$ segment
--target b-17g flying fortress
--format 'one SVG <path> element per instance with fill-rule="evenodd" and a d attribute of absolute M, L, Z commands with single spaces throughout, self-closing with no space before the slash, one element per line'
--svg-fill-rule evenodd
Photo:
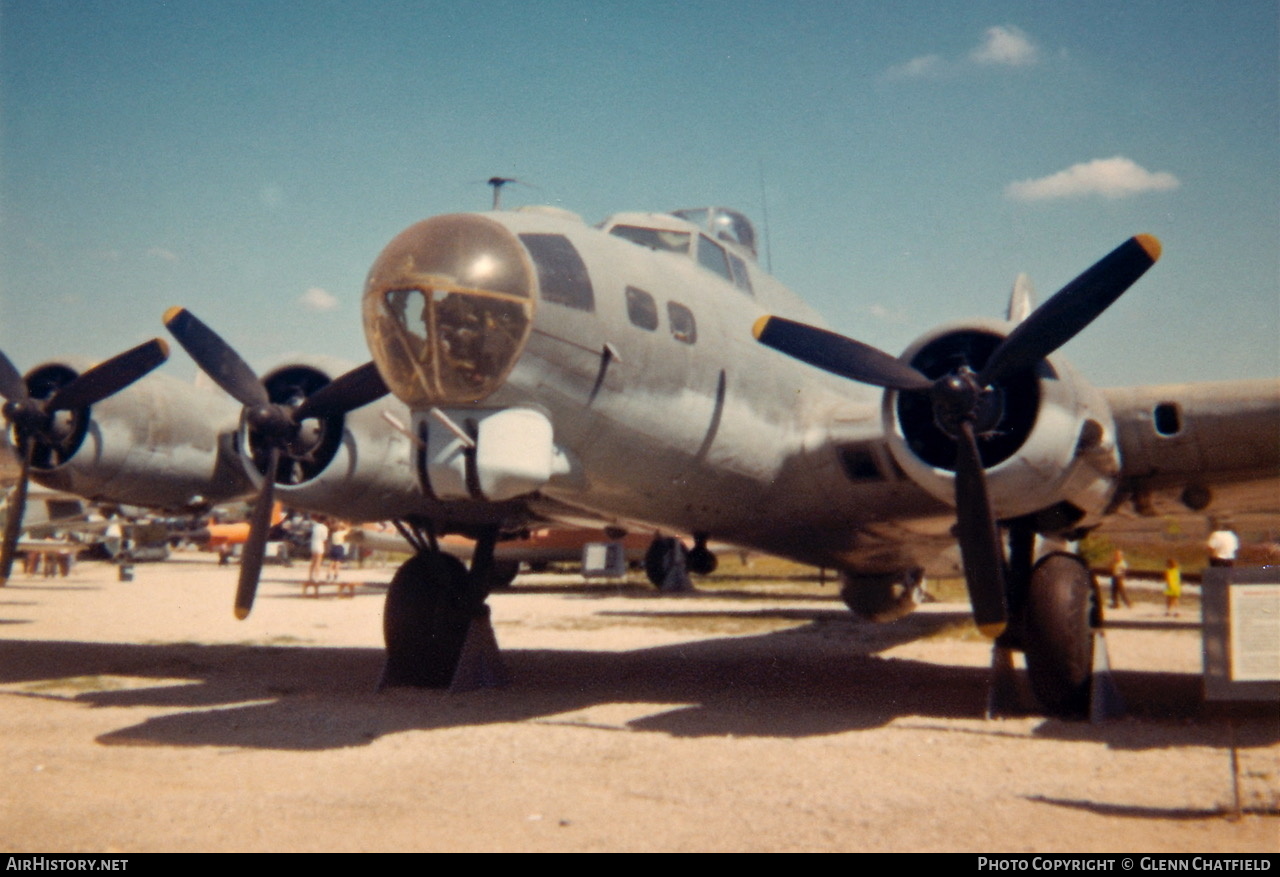
<path fill-rule="evenodd" d="M 352 521 L 395 520 L 417 552 L 398 572 L 387 596 L 385 685 L 447 686 L 466 649 L 493 639 L 486 602 L 495 545 L 512 534 L 547 524 L 653 535 L 648 566 L 657 578 L 712 568 L 711 540 L 838 570 L 844 602 L 862 617 L 890 621 L 912 610 L 918 585 L 957 544 L 976 623 L 993 641 L 1025 652 L 1030 678 L 1044 711 L 1075 716 L 1087 709 L 1095 627 L 1091 574 L 1069 545 L 1125 510 L 1243 511 L 1280 483 L 1280 381 L 1271 376 L 1099 388 L 1060 351 L 1139 298 L 1143 313 L 1165 314 L 1161 289 L 1178 273 L 1182 223 L 1161 243 L 1162 209 L 1110 208 L 1105 224 L 1081 217 L 1069 235 L 1052 222 L 1029 236 L 1052 234 L 1052 267 L 1036 263 L 1040 245 L 1018 254 L 1025 270 L 1050 276 L 1072 261 L 1059 290 L 1036 303 L 1021 283 L 1006 303 L 994 293 L 1012 278 L 985 274 L 989 297 L 948 301 L 949 311 L 902 346 L 887 345 L 847 310 L 831 323 L 772 274 L 761 229 L 738 207 L 656 205 L 676 188 L 666 182 L 634 210 L 589 223 L 564 202 L 465 213 L 472 190 L 418 222 L 403 202 L 373 232 L 333 203 L 330 221 L 371 243 L 359 311 L 345 314 L 344 337 L 362 332 L 371 361 L 359 366 L 330 355 L 351 348 L 317 333 L 309 348 L 260 373 L 238 350 L 236 332 L 206 314 L 226 311 L 216 276 L 168 283 L 169 300 L 153 311 L 169 333 L 90 366 L 80 360 L 0 356 L 0 397 L 23 472 L 11 503 L 21 509 L 29 480 L 95 499 L 178 511 L 251 496 L 257 502 L 233 608 L 243 618 L 253 607 L 273 503 Z M 1022 76 L 1053 57 L 1022 29 L 999 25 L 969 55 L 901 58 L 864 90 L 937 88 L 1014 69 Z M 1080 163 L 1044 179 L 1009 183 L 1004 196 L 1025 205 L 1055 197 L 1169 193 L 1178 178 L 1119 159 Z M 854 203 L 823 193 L 822 216 L 846 216 L 814 244 L 847 284 L 860 288 L 857 259 L 886 183 L 877 180 Z M 449 171 L 420 143 L 409 157 L 415 185 L 442 185 Z M 211 381 L 195 386 L 157 368 L 170 357 L 171 337 Z M 758 176 L 755 165 L 717 163 L 714 178 L 689 189 L 700 196 L 729 178 Z M 1130 353 L 1169 345 L 1162 323 L 1143 323 L 1148 337 L 1124 337 Z M 478 541 L 469 568 L 438 548 L 451 533 Z M 87 274 L 76 288 L 85 310 L 115 307 Z M 21 291 L 6 283 L 6 340 L 24 320 Z M 21 515 L 8 516 L 0 578 L 9 576 Z M 1203 292 L 1227 315 L 1238 286 L 1229 281 Z M 268 250 L 272 262 L 300 263 L 308 257 L 282 244 Z M 5 13 L 36 32 L 30 10 L 10 3 Z M 206 191 L 188 207 L 200 214 L 222 195 Z M 173 34 L 184 26 L 162 16 L 146 26 Z M 700 137 L 675 136 L 682 154 L 697 152 Z M 328 308 L 333 294 L 313 287 L 306 300 Z M 896 248 L 929 248 L 931 235 L 919 233 Z M 282 190 L 266 187 L 265 206 L 282 208 Z M 378 170 L 406 186 L 404 163 Z M 1125 149 L 1156 148 L 1136 131 Z M 154 249 L 160 261 L 181 261 L 178 249 Z M 23 116 L 19 130 L 36 135 L 39 120 Z M 516 161 L 519 150 L 474 159 Z M 250 314 L 261 302 L 244 298 L 233 303 Z M 490 114 L 522 99 L 518 88 Z M 1116 218 L 1136 226 L 1112 236 Z"/>

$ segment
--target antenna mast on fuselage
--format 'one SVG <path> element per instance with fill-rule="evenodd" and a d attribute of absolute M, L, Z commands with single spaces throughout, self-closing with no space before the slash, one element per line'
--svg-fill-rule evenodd
<path fill-rule="evenodd" d="M 501 194 L 502 187 L 510 183 L 519 183 L 523 185 L 532 185 L 516 178 L 495 176 L 488 179 L 486 182 L 493 190 L 492 210 L 496 211 L 500 210 Z"/>

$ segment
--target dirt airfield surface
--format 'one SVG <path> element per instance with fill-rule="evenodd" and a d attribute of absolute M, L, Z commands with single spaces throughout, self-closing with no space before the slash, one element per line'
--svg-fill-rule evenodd
<path fill-rule="evenodd" d="M 1201 706 L 1198 611 L 1169 619 L 1154 600 L 1109 614 L 1108 652 L 1129 716 L 1100 726 L 1027 717 L 984 720 L 990 653 L 958 603 L 933 603 L 895 626 L 861 624 L 842 607 L 832 585 L 747 576 L 705 582 L 695 596 L 661 597 L 644 584 L 585 584 L 575 577 L 525 576 L 490 602 L 512 682 L 506 689 L 455 693 L 401 689 L 379 694 L 382 599 L 392 568 L 345 572 L 359 586 L 353 599 L 301 597 L 305 566 L 267 568 L 253 615 L 243 623 L 232 619 L 235 567 L 217 567 L 207 555 L 184 555 L 165 563 L 136 566 L 134 581 L 119 581 L 115 567 L 83 562 L 66 578 L 15 577 L 0 594 L 1 849 L 12 852 L 289 851 L 689 851 L 1270 852 L 1280 851 L 1280 718 L 1270 709 L 1235 719 L 1245 815 L 1232 820 L 1231 724 Z"/>

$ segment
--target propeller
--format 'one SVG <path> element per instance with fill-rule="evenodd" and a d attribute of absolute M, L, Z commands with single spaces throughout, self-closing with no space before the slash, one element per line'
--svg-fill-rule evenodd
<path fill-rule="evenodd" d="M 758 319 L 753 330 L 758 341 L 806 363 L 852 380 L 903 392 L 927 392 L 936 425 L 956 442 L 954 490 L 958 521 L 957 535 L 976 624 L 988 637 L 997 638 L 1007 625 L 1004 552 L 990 499 L 977 439 L 995 429 L 1003 416 L 1003 398 L 997 388 L 1012 376 L 1029 369 L 1061 347 L 1098 317 L 1158 260 L 1162 249 L 1158 240 L 1150 235 L 1139 235 L 1129 239 L 1062 288 L 1004 338 L 977 373 L 965 363 L 936 378 L 930 378 L 910 364 L 865 344 L 819 328 L 769 315 Z"/>
<path fill-rule="evenodd" d="M 215 383 L 244 406 L 244 422 L 265 448 L 264 478 L 250 522 L 250 531 L 244 546 L 235 602 L 235 616 L 242 620 L 249 615 L 254 601 L 271 523 L 275 487 L 282 460 L 306 458 L 314 448 L 318 433 L 306 421 L 341 416 L 389 393 L 373 362 L 348 371 L 309 396 L 282 403 L 272 402 L 270 392 L 250 366 L 220 336 L 185 308 L 173 307 L 162 318 L 170 333 Z"/>
<path fill-rule="evenodd" d="M 54 448 L 70 437 L 74 428 L 74 419 L 59 415 L 63 412 L 75 412 L 88 408 L 127 387 L 163 363 L 170 353 L 165 340 L 157 338 L 137 346 L 93 367 L 42 397 L 32 395 L 25 380 L 6 355 L 0 352 L 0 397 L 4 398 L 3 415 L 12 432 L 21 466 L 19 480 L 11 497 L 0 550 L 0 585 L 5 584 L 10 575 L 24 516 L 30 474 L 37 446 L 42 444 Z"/>

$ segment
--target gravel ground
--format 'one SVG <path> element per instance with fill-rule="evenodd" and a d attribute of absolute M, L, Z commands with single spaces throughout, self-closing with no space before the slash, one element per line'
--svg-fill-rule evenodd
<path fill-rule="evenodd" d="M 267 569 L 255 612 L 245 623 L 231 618 L 235 569 L 218 567 L 205 555 L 187 555 L 163 564 L 139 565 L 128 583 L 106 565 L 82 563 L 66 579 L 16 578 L 0 594 L 1 849 L 16 852 L 274 851 L 1000 851 L 1269 852 L 1280 850 L 1280 718 L 1273 707 L 1229 719 L 1201 705 L 1198 612 L 1167 619 L 1155 601 L 1110 613 L 1109 653 L 1129 715 L 1102 726 L 1023 717 L 984 720 L 990 651 L 956 603 L 933 603 L 896 625 L 874 626 L 853 620 L 826 585 L 754 578 L 713 581 L 695 596 L 663 598 L 644 585 L 584 584 L 575 577 L 526 576 L 491 600 L 496 632 L 514 681 L 506 689 L 456 693 L 408 690 L 373 693 L 381 663 L 381 603 L 391 569 L 346 572 L 359 585 L 355 599 L 301 597 L 302 567 Z M 1242 818 L 1235 819 L 1230 753 L 1233 730 L 1239 747 Z"/>

